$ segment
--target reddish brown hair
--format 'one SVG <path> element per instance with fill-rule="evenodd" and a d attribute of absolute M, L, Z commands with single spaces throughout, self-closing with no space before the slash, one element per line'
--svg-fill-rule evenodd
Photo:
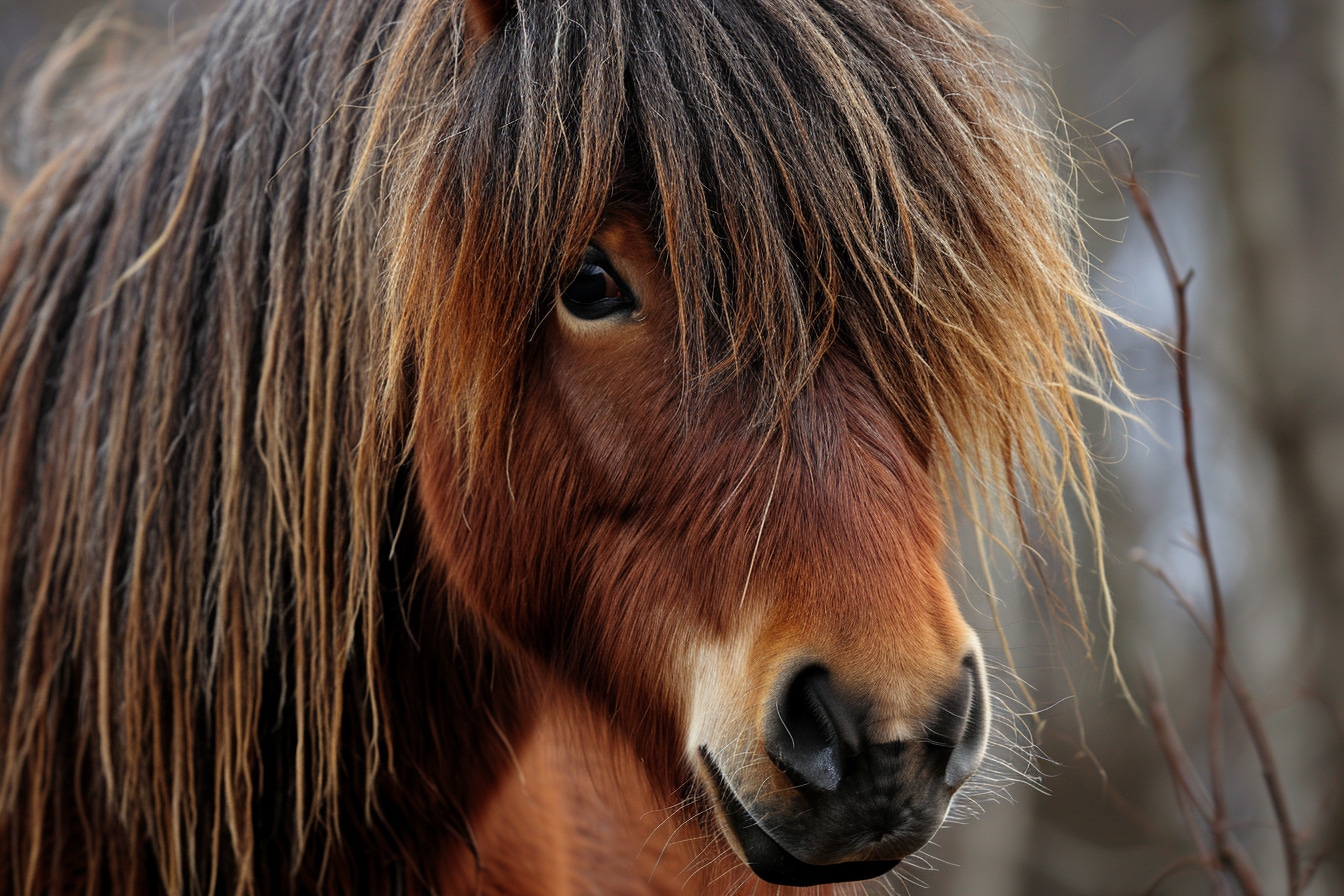
<path fill-rule="evenodd" d="M 757 423 L 786 426 L 828 350 L 841 343 L 874 382 L 913 448 L 951 492 L 959 464 L 994 508 L 1030 502 L 1071 555 L 1063 495 L 1093 488 L 1073 394 L 1106 364 L 1100 310 L 1087 293 L 1058 143 L 1037 127 L 1034 82 L 964 13 L 943 0 L 834 4 L 818 0 L 518 3 L 487 38 L 469 29 L 458 2 L 269 3 L 240 0 L 154 61 L 79 89 L 63 81 L 71 52 L 56 55 L 36 80 L 14 155 L 26 183 L 0 237 L 0 885 L 24 893 L 60 888 L 248 892 L 327 884 L 359 890 L 360 851 L 415 813 L 390 796 L 389 769 L 428 766 L 437 728 L 409 733 L 388 644 L 420 570 L 407 477 L 419 433 L 429 427 L 454 432 L 466 484 L 481 458 L 506 452 L 522 357 L 541 307 L 561 290 L 611 202 L 634 202 L 646 211 L 677 293 L 685 416 L 728 385 L 744 388 Z M 73 97 L 93 95 L 99 112 L 75 113 Z"/>

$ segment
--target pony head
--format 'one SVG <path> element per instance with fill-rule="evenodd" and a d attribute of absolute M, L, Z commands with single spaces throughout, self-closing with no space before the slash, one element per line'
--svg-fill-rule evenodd
<path fill-rule="evenodd" d="M 859 362 L 833 346 L 782 421 L 758 422 L 750 393 L 734 384 L 685 410 L 678 342 L 678 298 L 643 217 L 609 218 L 593 235 L 581 274 L 550 306 L 532 342 L 505 453 L 476 467 L 468 488 L 448 432 L 421 429 L 416 478 L 431 544 L 429 550 L 455 600 L 517 650 L 564 677 L 597 702 L 669 786 L 688 768 L 732 847 L 766 880 L 799 885 L 874 876 L 924 843 L 942 821 L 951 796 L 976 768 L 986 746 L 988 701 L 977 639 L 962 619 L 942 571 L 944 539 L 938 492 L 929 471 Z"/>
<path fill-rule="evenodd" d="M 965 13 L 946 0 L 643 0 L 267 3 L 238 0 L 139 79 L 129 78 L 34 171 L 0 238 L 0 464 L 1 834 L 13 848 L 0 865 L 16 888 L 363 889 L 385 861 L 421 865 L 464 850 L 513 742 L 527 737 L 551 682 L 582 694 L 707 835 L 771 882 L 802 886 L 877 876 L 927 842 L 984 756 L 990 724 L 984 658 L 945 577 L 947 516 L 955 505 L 1034 510 L 1071 560 L 1064 492 L 1092 489 L 1073 391 L 1107 362 L 1101 317 L 1076 263 L 1073 214 L 1052 138 L 1036 127 L 1030 80 Z M 60 81 L 57 59 L 38 84 Z"/>
<path fill-rule="evenodd" d="M 953 459 L 969 460 L 997 488 L 1048 493 L 1074 473 L 1053 467 L 1048 431 L 1083 456 L 1069 392 L 1074 354 L 1098 339 L 1097 316 L 1073 262 L 1066 192 L 1050 169 L 1052 145 L 1031 123 L 1019 74 L 966 15 L 943 3 L 871 3 L 838 10 L 812 3 L 496 5 L 465 18 L 465 102 L 456 116 L 425 126 L 426 161 L 412 166 L 391 282 L 405 296 L 426 298 L 404 335 L 417 379 L 416 478 L 433 563 L 455 597 L 513 648 L 558 672 L 600 704 L 660 779 L 693 791 L 691 803 L 767 881 L 802 885 L 878 875 L 927 841 L 985 752 L 990 713 L 979 643 L 959 612 L 945 576 L 945 514 Z"/>

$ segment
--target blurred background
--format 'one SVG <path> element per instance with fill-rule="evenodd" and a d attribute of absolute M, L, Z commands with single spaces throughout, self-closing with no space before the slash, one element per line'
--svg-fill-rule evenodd
<path fill-rule="evenodd" d="M 1077 181 L 1097 290 L 1120 316 L 1161 334 L 1175 335 L 1172 292 L 1151 241 L 1126 196 L 1094 159 L 1132 167 L 1149 195 L 1180 272 L 1195 272 L 1189 288 L 1195 425 L 1214 548 L 1226 597 L 1230 652 L 1252 691 L 1274 750 L 1293 825 L 1305 834 L 1303 854 L 1320 857 L 1308 894 L 1344 894 L 1344 827 L 1339 806 L 1344 777 L 1344 509 L 1344 0 L 974 0 L 974 9 L 990 28 L 1040 65 L 1066 114 L 1063 126 L 1079 150 Z M 1042 622 L 1031 601 L 1006 588 L 1000 610 L 1017 671 L 1032 687 L 1014 706 L 1025 713 L 1017 727 L 1037 740 L 1039 786 L 1009 785 L 1006 799 L 981 798 L 981 817 L 941 832 L 925 864 L 881 889 L 984 896 L 1219 892 L 1197 860 L 1204 827 L 1187 825 L 1147 712 L 1157 681 L 1198 776 L 1205 782 L 1210 652 L 1195 623 L 1148 567 L 1158 567 L 1206 615 L 1209 607 L 1183 464 L 1175 377 L 1169 351 L 1159 342 L 1118 326 L 1113 335 L 1135 403 L 1133 420 L 1095 414 L 1095 445 L 1105 462 L 1106 569 L 1118 611 L 1115 642 L 1121 668 L 1141 713 L 1129 708 L 1100 641 L 1090 653 Z M 1268 893 L 1288 892 L 1280 834 L 1254 751 L 1229 702 L 1224 708 L 1228 824 Z M 77 0 L 4 0 L 0 7 L 0 68 L 6 71 L 91 4 Z M 147 22 L 168 25 L 193 18 L 202 2 L 137 1 L 120 4 Z M 971 613 L 988 646 L 999 642 L 982 597 L 971 595 Z M 1021 769 L 1022 752 L 1002 748 L 1004 760 Z"/>
<path fill-rule="evenodd" d="M 1085 157 L 1103 156 L 1122 169 L 1130 163 L 1147 191 L 1181 275 L 1193 270 L 1189 291 L 1196 441 L 1213 543 L 1227 606 L 1230 652 L 1251 688 L 1277 758 L 1292 824 L 1308 834 L 1303 854 L 1324 856 L 1307 893 L 1344 894 L 1344 833 L 1338 804 L 1344 772 L 1344 485 L 1344 4 L 1337 0 L 1071 0 L 1065 4 L 976 0 L 976 13 L 1043 67 L 1063 109 L 1083 167 L 1076 179 L 1096 267 L 1093 285 L 1119 315 L 1172 337 L 1176 334 L 1173 295 L 1152 241 L 1123 192 Z M 935 892 L 970 894 L 1210 893 L 1210 877 L 1187 861 L 1198 849 L 1179 808 L 1156 735 L 1127 706 L 1112 675 L 1066 651 L 1037 624 L 1033 608 L 1008 602 L 1010 642 L 1048 722 L 1040 738 L 1043 793 L 1014 787 L 1015 806 L 994 806 L 979 820 L 945 837 L 950 868 L 922 876 Z M 1107 571 L 1118 609 L 1116 642 L 1121 667 L 1139 705 L 1148 710 L 1147 675 L 1161 684 L 1178 732 L 1205 783 L 1210 650 L 1189 616 L 1146 565 L 1159 567 L 1207 618 L 1209 589 L 1192 538 L 1195 525 L 1183 462 L 1176 382 L 1169 352 L 1151 340 L 1119 328 L 1113 334 L 1140 422 L 1097 418 L 1095 441 L 1110 481 L 1104 501 Z M 1229 705 L 1224 706 L 1228 822 L 1269 894 L 1288 892 L 1280 834 L 1252 746 Z"/>

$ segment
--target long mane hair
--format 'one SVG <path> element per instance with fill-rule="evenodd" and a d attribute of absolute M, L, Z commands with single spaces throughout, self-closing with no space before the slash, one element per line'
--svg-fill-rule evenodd
<path fill-rule="evenodd" d="M 452 816 L 441 781 L 473 773 L 436 749 L 451 738 L 423 669 L 481 665 L 479 657 L 426 657 L 415 649 L 425 626 L 468 626 L 424 572 L 413 488 L 418 433 L 451 431 L 468 490 L 483 458 L 507 452 L 524 356 L 546 303 L 562 289 L 610 202 L 637 203 L 647 214 L 678 299 L 685 417 L 719 389 L 741 389 L 762 428 L 791 425 L 824 354 L 842 343 L 874 378 L 911 443 L 952 495 L 963 466 L 977 507 L 1034 506 L 1068 558 L 1073 549 L 1062 495 L 1093 488 L 1074 396 L 1106 367 L 1101 309 L 1088 294 L 1058 140 L 1041 129 L 1034 79 L 951 2 L 518 0 L 486 35 L 461 3 L 424 0 L 237 1 L 167 49 L 112 68 L 87 65 L 101 38 L 77 34 L 35 74 L 12 122 L 9 157 L 25 185 L 8 209 L 0 255 L 0 888 L 27 893 L 85 888 L 249 893 L 318 887 L 361 891 L 393 857 L 415 859 L 407 820 Z"/>

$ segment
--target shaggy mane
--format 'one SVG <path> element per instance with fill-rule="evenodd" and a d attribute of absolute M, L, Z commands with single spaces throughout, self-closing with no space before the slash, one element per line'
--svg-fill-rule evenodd
<path fill-rule="evenodd" d="M 1093 508 L 1088 455 L 1073 397 L 1108 369 L 1100 310 L 1087 289 L 1060 144 L 1037 125 L 1034 80 L 962 12 L 943 0 L 900 0 L 853 9 L 829 0 L 520 1 L 488 39 L 477 40 L 457 3 L 402 0 L 237 1 L 154 63 L 104 71 L 81 88 L 68 72 L 98 41 L 78 35 L 50 58 L 20 108 L 9 154 L 23 181 L 0 240 L 0 881 L 21 894 L 69 888 L 251 893 L 324 886 L 359 891 L 353 871 L 380 830 L 395 853 L 393 780 L 417 758 L 391 712 L 384 638 L 411 596 L 417 558 L 387 560 L 400 530 L 416 526 L 404 481 L 419 430 L 446 427 L 456 434 L 468 480 L 476 459 L 505 449 L 523 352 L 542 307 L 563 288 L 614 196 L 634 195 L 645 209 L 679 301 L 687 415 L 726 384 L 744 385 L 762 426 L 789 426 L 825 353 L 842 349 L 862 361 L 917 449 L 953 492 L 959 463 L 988 514 L 1032 504 L 1069 560 L 1074 552 L 1062 496 L 1074 490 Z M 92 94 L 100 115 L 70 112 Z"/>

